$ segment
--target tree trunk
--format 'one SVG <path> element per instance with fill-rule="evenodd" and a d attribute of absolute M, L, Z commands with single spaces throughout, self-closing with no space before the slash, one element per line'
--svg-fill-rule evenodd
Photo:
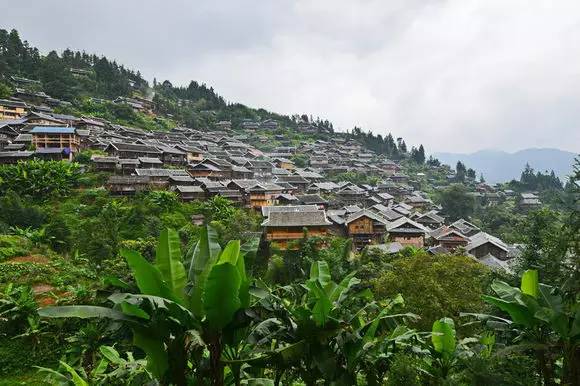
<path fill-rule="evenodd" d="M 571 347 L 568 345 L 564 345 L 563 375 L 561 384 L 564 386 L 580 386 L 580 347 Z"/>
<path fill-rule="evenodd" d="M 549 353 L 545 350 L 538 350 L 537 353 L 538 366 L 544 382 L 544 386 L 550 386 L 554 384 L 552 366 L 550 362 Z"/>
<path fill-rule="evenodd" d="M 187 366 L 187 355 L 185 338 L 184 336 L 180 336 L 175 338 L 171 344 L 170 350 L 168 350 L 171 354 L 169 358 L 169 376 L 171 383 L 177 386 L 186 386 L 187 384 L 186 378 Z"/>
<path fill-rule="evenodd" d="M 275 372 L 275 377 L 274 386 L 280 386 L 280 382 L 283 374 L 284 373 L 284 369 L 277 369 Z"/>
<path fill-rule="evenodd" d="M 217 333 L 210 337 L 209 349 L 210 353 L 210 371 L 212 379 L 212 386 L 224 386 L 223 367 L 221 360 L 222 349 L 221 340 L 221 336 Z"/>

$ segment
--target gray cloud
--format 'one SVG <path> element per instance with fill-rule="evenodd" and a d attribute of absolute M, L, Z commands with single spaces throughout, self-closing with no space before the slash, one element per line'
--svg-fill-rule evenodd
<path fill-rule="evenodd" d="M 19 29 L 23 37 L 43 50 L 71 48 L 104 54 L 140 71 L 149 78 L 168 79 L 185 85 L 192 79 L 209 83 L 227 99 L 284 113 L 309 113 L 331 119 L 340 129 L 349 129 L 356 125 L 381 133 L 389 131 L 413 144 L 424 143 L 431 151 L 471 151 L 486 148 L 513 150 L 528 147 L 555 147 L 578 152 L 580 148 L 580 56 L 576 43 L 580 36 L 580 5 L 577 1 L 469 0 L 365 0 L 357 1 L 335 0 L 161 1 L 111 0 L 84 2 L 68 0 L 35 2 L 11 2 L 0 0 L 7 12 L 0 12 L 0 27 Z"/>

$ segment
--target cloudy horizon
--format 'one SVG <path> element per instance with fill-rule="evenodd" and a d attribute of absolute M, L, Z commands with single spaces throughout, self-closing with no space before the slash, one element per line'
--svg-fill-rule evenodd
<path fill-rule="evenodd" d="M 480 1 L 410 0 L 349 2 L 340 0 L 298 1 L 198 1 L 148 2 L 107 0 L 88 3 L 62 0 L 40 2 L 34 5 L 11 2 L 0 15 L 0 28 L 18 30 L 22 38 L 43 51 L 73 49 L 103 55 L 141 73 L 150 81 L 168 79 L 174 84 L 187 85 L 192 79 L 212 87 L 227 100 L 290 115 L 306 113 L 333 121 L 335 129 L 343 131 L 358 126 L 382 135 L 390 131 L 396 137 L 403 137 L 408 145 L 424 144 L 428 152 L 469 152 L 486 149 L 515 151 L 526 148 L 552 148 L 580 152 L 580 52 L 575 47 L 580 35 L 580 3 L 572 1 Z"/>

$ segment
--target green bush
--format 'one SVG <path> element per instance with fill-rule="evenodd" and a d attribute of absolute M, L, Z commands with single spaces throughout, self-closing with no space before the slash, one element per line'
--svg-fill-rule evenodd
<path fill-rule="evenodd" d="M 30 254 L 30 246 L 28 241 L 22 238 L 17 236 L 7 235 L 0 235 L 0 262 L 4 261 L 10 258 L 18 256 L 24 256 Z"/>
<path fill-rule="evenodd" d="M 418 369 L 418 362 L 416 358 L 405 354 L 397 354 L 394 358 L 387 375 L 387 380 L 386 385 L 391 386 L 419 386 L 422 384 L 419 370 Z"/>
<path fill-rule="evenodd" d="M 4 223 L 10 227 L 28 228 L 32 228 L 36 229 L 41 227 L 46 220 L 46 215 L 39 207 L 29 204 L 22 199 L 19 194 L 13 191 L 9 191 L 4 196 L 0 198 L 0 222 Z"/>
<path fill-rule="evenodd" d="M 54 196 L 62 197 L 68 195 L 71 191 L 77 185 L 80 174 L 80 168 L 79 164 L 65 161 L 53 161 L 31 160 L 32 161 L 20 162 L 17 164 L 10 164 L 0 165 L 0 195 L 9 191 L 13 191 L 20 195 L 31 196 L 40 200 L 45 200 Z"/>

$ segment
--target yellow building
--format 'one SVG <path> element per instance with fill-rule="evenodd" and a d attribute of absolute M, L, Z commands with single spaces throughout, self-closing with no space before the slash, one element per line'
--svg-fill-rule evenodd
<path fill-rule="evenodd" d="M 28 107 L 25 102 L 19 101 L 0 99 L 0 120 L 9 120 L 18 119 L 26 115 Z"/>

